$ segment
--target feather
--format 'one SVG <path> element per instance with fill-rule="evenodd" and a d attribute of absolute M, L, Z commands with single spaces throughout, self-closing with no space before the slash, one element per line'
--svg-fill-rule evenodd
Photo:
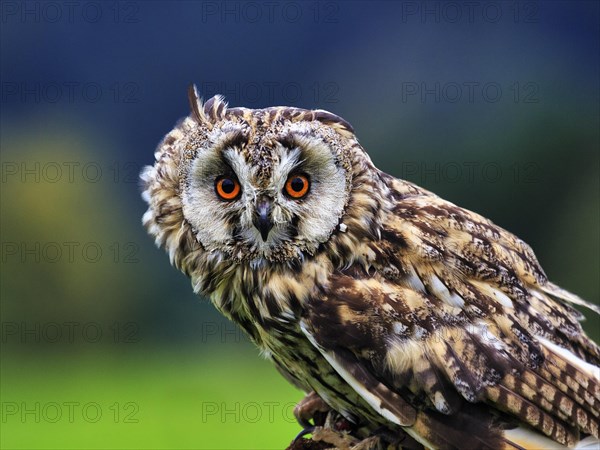
<path fill-rule="evenodd" d="M 314 390 L 330 407 L 370 433 L 379 428 L 402 429 L 423 446 L 444 449 L 475 448 L 539 448 L 592 447 L 598 444 L 600 404 L 600 347 L 585 334 L 579 322 L 584 318 L 572 305 L 586 307 L 599 314 L 600 308 L 549 282 L 529 245 L 480 215 L 454 205 L 413 184 L 392 177 L 376 169 L 345 120 L 327 111 L 280 107 L 262 109 L 230 108 L 219 95 L 203 103 L 193 85 L 188 92 L 192 112 L 162 140 L 155 154 L 156 164 L 142 173 L 143 197 L 149 206 L 142 221 L 156 243 L 167 251 L 172 264 L 190 276 L 195 292 L 206 295 L 223 314 L 238 323 L 290 381 L 304 389 Z M 244 205 L 243 212 L 214 198 L 214 179 L 225 170 L 234 171 L 251 198 L 282 192 L 278 183 L 299 167 L 311 174 L 311 194 L 299 204 L 277 205 L 276 224 L 268 241 L 255 241 L 259 235 L 252 225 L 252 204 Z"/>
<path fill-rule="evenodd" d="M 376 379 L 362 366 L 356 361 L 354 357 L 342 351 L 335 352 L 329 352 L 320 346 L 305 324 L 301 324 L 301 328 L 306 337 L 318 348 L 321 353 L 325 358 L 334 368 L 370 406 L 387 419 L 399 425 L 409 426 L 413 424 L 416 418 L 416 411 L 407 402 Z"/>
<path fill-rule="evenodd" d="M 557 299 L 576 305 L 583 306 L 593 311 L 598 314 L 600 314 L 600 306 L 587 301 L 582 299 L 578 296 L 574 294 L 569 292 L 562 288 L 550 282 L 541 287 L 543 291 Z"/>

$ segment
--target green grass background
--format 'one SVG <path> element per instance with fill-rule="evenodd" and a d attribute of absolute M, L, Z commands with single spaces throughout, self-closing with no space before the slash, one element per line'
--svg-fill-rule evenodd
<path fill-rule="evenodd" d="M 4 411 L 0 447 L 4 449 L 84 449 L 248 449 L 280 449 L 285 447 L 300 429 L 293 419 L 292 409 L 301 394 L 284 381 L 266 361 L 256 363 L 258 358 L 249 347 L 247 352 L 225 350 L 222 354 L 200 354 L 192 359 L 191 353 L 175 349 L 148 349 L 148 355 L 140 354 L 139 349 L 109 358 L 101 353 L 76 359 L 65 355 L 47 355 L 36 360 L 19 356 L 2 361 L 2 399 Z M 30 413 L 22 416 L 23 404 L 32 411 L 39 402 L 40 417 Z M 18 404 L 17 414 L 8 414 L 6 407 Z M 56 421 L 56 409 L 52 403 L 60 404 L 62 417 Z M 73 406 L 72 423 L 66 402 L 78 402 Z"/>

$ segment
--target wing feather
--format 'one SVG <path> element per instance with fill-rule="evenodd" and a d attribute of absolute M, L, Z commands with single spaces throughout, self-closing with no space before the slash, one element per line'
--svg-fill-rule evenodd
<path fill-rule="evenodd" d="M 344 380 L 376 411 L 392 422 L 402 426 L 410 426 L 414 424 L 416 416 L 416 410 L 401 397 L 380 382 L 360 364 L 356 362 L 356 357 L 350 353 L 342 349 L 333 352 L 325 350 L 315 339 L 304 323 L 300 325 L 303 332 Z"/>
<path fill-rule="evenodd" d="M 561 445 L 572 447 L 587 434 L 597 439 L 600 413 L 600 348 L 586 336 L 579 323 L 583 316 L 569 304 L 584 305 L 596 311 L 600 309 L 549 283 L 530 248 L 522 241 L 482 217 L 458 207 L 424 191 L 416 190 L 396 203 L 386 218 L 379 243 L 371 246 L 356 263 L 363 271 L 347 266 L 334 273 L 318 295 L 311 299 L 304 325 L 305 333 L 335 369 L 373 409 L 392 422 L 401 426 L 423 445 L 442 448 L 459 448 L 470 442 L 475 448 L 529 448 L 527 442 L 543 442 L 546 436 Z M 466 423 L 478 424 L 476 436 Z"/>
<path fill-rule="evenodd" d="M 578 305 L 583 306 L 597 313 L 600 314 L 600 306 L 587 301 L 572 293 L 567 291 L 552 283 L 548 282 L 542 287 L 543 291 L 553 297 L 569 303 Z"/>

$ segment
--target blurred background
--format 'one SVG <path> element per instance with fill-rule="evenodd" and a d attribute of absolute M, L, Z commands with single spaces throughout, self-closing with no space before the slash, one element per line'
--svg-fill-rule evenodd
<path fill-rule="evenodd" d="M 194 81 L 205 98 L 223 93 L 232 106 L 260 107 L 286 105 L 330 110 L 350 121 L 377 166 L 394 175 L 416 182 L 453 202 L 483 214 L 530 243 L 551 280 L 597 304 L 599 297 L 599 2 L 288 1 L 284 2 L 200 1 L 2 1 L 1 6 L 1 360 L 1 448 L 239 449 L 284 448 L 299 430 L 292 417 L 292 406 L 303 396 L 263 360 L 234 325 L 224 322 L 207 301 L 194 296 L 188 280 L 173 268 L 140 226 L 145 206 L 140 197 L 138 174 L 143 165 L 152 164 L 155 146 L 179 118 L 189 114 L 185 88 Z M 600 340 L 598 316 L 585 321 L 587 333 Z"/>

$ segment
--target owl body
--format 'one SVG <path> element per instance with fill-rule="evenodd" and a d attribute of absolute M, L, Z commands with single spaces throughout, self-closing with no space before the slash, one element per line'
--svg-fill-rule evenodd
<path fill-rule="evenodd" d="M 417 446 L 436 448 L 565 448 L 597 441 L 600 410 L 600 348 L 580 329 L 581 314 L 570 306 L 574 303 L 597 308 L 550 283 L 527 244 L 479 215 L 456 206 L 423 189 L 377 170 L 358 142 L 349 123 L 331 113 L 282 107 L 257 110 L 229 108 L 219 96 L 203 104 L 191 89 L 192 114 L 167 135 L 156 152 L 156 164 L 142 173 L 149 209 L 142 220 L 155 241 L 168 252 L 172 263 L 190 277 L 195 293 L 208 297 L 220 312 L 240 326 L 288 380 L 307 392 L 312 391 L 366 434 L 381 427 L 408 434 Z"/>

